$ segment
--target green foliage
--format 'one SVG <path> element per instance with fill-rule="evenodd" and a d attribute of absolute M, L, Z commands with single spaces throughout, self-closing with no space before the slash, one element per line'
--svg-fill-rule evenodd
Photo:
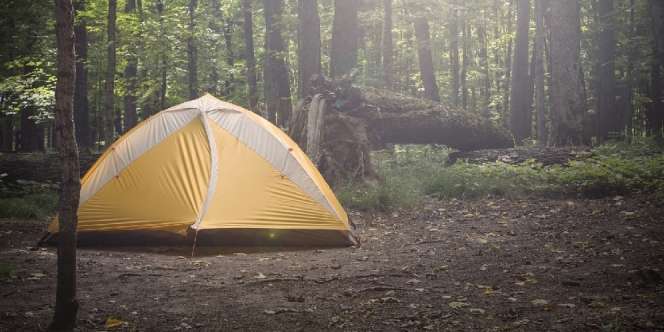
<path fill-rule="evenodd" d="M 348 184 L 341 186 L 337 192 L 337 196 L 345 207 L 355 209 L 369 211 L 386 211 L 403 208 L 409 208 L 417 206 L 424 198 L 424 185 L 433 178 L 436 170 L 443 165 L 449 152 L 446 148 L 435 146 L 396 145 L 392 149 L 375 152 L 372 156 L 374 165 L 380 179 L 379 183 L 363 184 Z"/>
<path fill-rule="evenodd" d="M 572 161 L 564 165 L 544 166 L 531 160 L 520 164 L 509 164 L 502 162 L 475 164 L 460 161 L 451 166 L 445 166 L 448 150 L 433 146 L 396 146 L 391 150 L 378 151 L 372 155 L 376 169 L 381 179 L 377 184 L 366 185 L 348 184 L 338 190 L 337 195 L 345 207 L 359 210 L 382 211 L 414 207 L 427 195 L 444 199 L 475 199 L 489 196 L 520 197 L 533 195 L 548 197 L 568 197 L 572 196 L 595 197 L 640 193 L 653 194 L 664 200 L 664 147 L 648 139 L 629 143 L 611 143 L 600 146 L 592 150 L 592 156 L 587 159 Z"/>
<path fill-rule="evenodd" d="M 652 193 L 664 199 L 664 155 L 659 147 L 653 144 L 641 143 L 630 145 L 621 143 L 604 145 L 593 150 L 593 156 L 583 160 L 572 161 L 565 165 L 543 166 L 532 161 L 516 165 L 499 162 L 481 165 L 470 164 L 462 162 L 441 170 L 432 182 L 427 185 L 425 193 L 444 198 L 476 198 L 491 195 L 512 197 L 526 195 L 562 196 L 579 195 L 587 197 L 600 197 L 610 195 L 621 195 L 641 192 Z"/>
<path fill-rule="evenodd" d="M 56 193 L 52 192 L 40 193 L 30 194 L 20 197 L 0 198 L 0 218 L 36 219 L 44 220 L 54 215 L 57 207 L 58 197 Z"/>

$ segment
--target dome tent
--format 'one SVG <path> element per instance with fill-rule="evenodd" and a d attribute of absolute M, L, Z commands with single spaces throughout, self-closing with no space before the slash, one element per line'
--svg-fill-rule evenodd
<path fill-rule="evenodd" d="M 328 185 L 310 160 L 284 132 L 261 117 L 243 108 L 217 99 L 207 94 L 201 98 L 189 101 L 157 113 L 121 137 L 107 149 L 82 179 L 80 196 L 78 230 L 80 234 L 124 233 L 154 231 L 185 235 L 191 229 L 197 234 L 202 230 L 236 230 L 252 237 L 255 243 L 265 245 L 276 237 L 296 237 L 310 245 L 349 244 L 354 242 L 346 214 Z M 51 234 L 58 233 L 57 219 L 48 227 Z"/>

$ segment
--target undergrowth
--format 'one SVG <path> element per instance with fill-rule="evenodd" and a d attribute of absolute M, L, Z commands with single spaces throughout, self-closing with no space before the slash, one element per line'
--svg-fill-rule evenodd
<path fill-rule="evenodd" d="M 29 181 L 20 181 L 16 183 L 9 183 L 0 181 L 0 218 L 37 219 L 44 220 L 49 218 L 54 215 L 57 208 L 58 200 L 58 196 L 54 186 L 49 184 L 45 184 Z"/>
<path fill-rule="evenodd" d="M 517 164 L 498 162 L 477 165 L 460 161 L 451 166 L 444 166 L 449 152 L 446 148 L 427 146 L 398 146 L 391 150 L 377 152 L 373 156 L 376 169 L 382 180 L 379 184 L 359 185 L 348 184 L 339 189 L 339 198 L 346 207 L 361 210 L 378 210 L 383 211 L 416 206 L 425 195 L 441 198 L 475 199 L 489 196 L 512 197 L 536 196 L 553 197 L 599 197 L 640 193 L 649 193 L 664 201 L 664 146 L 651 140 L 640 140 L 632 143 L 619 142 L 601 145 L 593 149 L 590 157 L 560 165 L 544 166 L 532 160 Z"/>

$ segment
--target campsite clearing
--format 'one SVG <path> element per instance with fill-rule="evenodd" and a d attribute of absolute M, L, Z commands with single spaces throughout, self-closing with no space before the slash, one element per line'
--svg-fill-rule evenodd
<path fill-rule="evenodd" d="M 83 248 L 79 251 L 79 326 L 82 331 L 110 330 L 127 331 L 241 330 L 246 331 L 393 330 L 661 330 L 664 325 L 664 207 L 649 197 L 614 197 L 605 199 L 546 200 L 542 199 L 514 200 L 428 201 L 422 209 L 384 214 L 350 213 L 362 243 L 359 247 L 324 249 L 281 250 L 261 248 L 200 247 L 198 257 L 189 257 L 191 247 Z M 45 222 L 4 220 L 0 240 L 0 331 L 44 330 L 51 318 L 55 282 L 56 248 L 32 248 L 46 227 Z"/>

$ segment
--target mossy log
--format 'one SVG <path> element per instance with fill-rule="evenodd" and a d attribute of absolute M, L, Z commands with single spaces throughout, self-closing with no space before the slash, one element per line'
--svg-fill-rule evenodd
<path fill-rule="evenodd" d="M 348 80 L 332 81 L 319 77 L 311 81 L 314 95 L 300 102 L 290 125 L 289 135 L 303 148 L 308 146 L 307 137 L 319 137 L 320 147 L 313 149 L 317 152 L 313 159 L 326 179 L 333 185 L 346 181 L 363 181 L 376 179 L 376 175 L 372 167 L 369 154 L 371 150 L 380 149 L 390 144 L 440 144 L 464 151 L 480 149 L 513 147 L 513 141 L 509 131 L 479 114 L 466 112 L 448 107 L 440 103 L 405 96 L 386 90 L 354 87 Z M 308 128 L 312 128 L 309 113 L 313 109 L 319 112 L 320 100 L 325 100 L 322 124 L 318 123 L 312 127 L 320 129 L 320 134 L 308 134 Z M 311 156 L 311 148 L 304 148 Z"/>

